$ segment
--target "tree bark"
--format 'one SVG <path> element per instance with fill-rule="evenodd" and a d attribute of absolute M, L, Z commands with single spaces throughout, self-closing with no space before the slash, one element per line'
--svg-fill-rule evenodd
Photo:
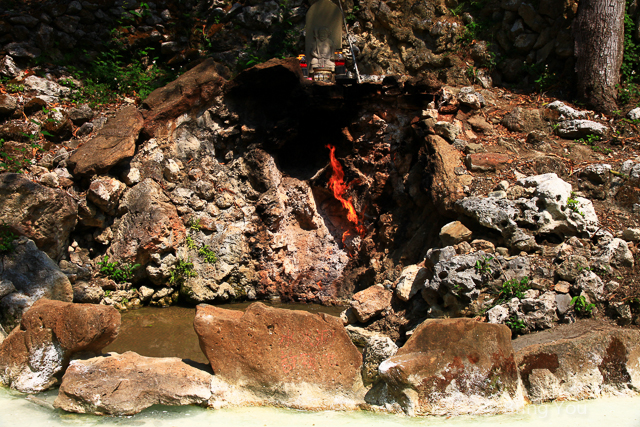
<path fill-rule="evenodd" d="M 620 69 L 623 58 L 625 0 L 580 0 L 578 12 L 573 27 L 575 46 L 578 97 L 592 106 L 596 110 L 609 113 L 617 108 L 617 86 L 620 80 Z"/>

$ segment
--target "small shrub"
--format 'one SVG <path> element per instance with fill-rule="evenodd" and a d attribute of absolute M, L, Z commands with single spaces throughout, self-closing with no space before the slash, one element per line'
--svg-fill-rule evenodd
<path fill-rule="evenodd" d="M 482 260 L 477 260 L 474 267 L 480 274 L 491 274 L 492 270 L 490 266 L 490 261 L 494 259 L 492 256 L 483 256 Z"/>
<path fill-rule="evenodd" d="M 217 262 L 217 258 L 216 254 L 212 251 L 208 245 L 205 245 L 198 249 L 198 254 L 204 258 L 205 262 L 213 264 L 213 263 Z"/>
<path fill-rule="evenodd" d="M 591 316 L 592 312 L 596 305 L 592 303 L 587 304 L 586 299 L 583 295 L 579 295 L 572 298 L 570 305 L 574 306 L 576 313 L 582 316 Z"/>
<path fill-rule="evenodd" d="M 197 274 L 194 270 L 194 264 L 184 259 L 178 259 L 177 263 L 171 271 L 170 276 L 169 283 L 173 285 L 182 285 L 186 280 L 188 278 L 197 276 Z"/>
<path fill-rule="evenodd" d="M 0 227 L 0 253 L 9 253 L 15 250 L 13 243 L 16 240 L 17 236 L 11 232 L 8 225 L 4 221 Z"/>
<path fill-rule="evenodd" d="M 526 276 L 519 280 L 515 279 L 511 279 L 504 282 L 498 296 L 499 301 L 507 301 L 515 297 L 519 299 L 524 298 L 524 291 L 530 289 L 529 278 Z"/>
<path fill-rule="evenodd" d="M 190 229 L 195 231 L 199 231 L 202 227 L 200 223 L 200 218 L 197 218 L 191 217 L 188 222 L 187 225 Z"/>
<path fill-rule="evenodd" d="M 577 213 L 583 217 L 586 215 L 581 211 L 579 209 L 578 204 L 579 206 L 579 201 L 574 197 L 576 197 L 574 192 L 571 192 L 571 194 L 567 200 L 567 207 L 574 212 Z"/>
<path fill-rule="evenodd" d="M 124 283 L 129 281 L 133 276 L 136 269 L 140 267 L 140 264 L 133 265 L 129 263 L 113 262 L 108 262 L 109 258 L 106 254 L 101 262 L 99 260 L 97 264 L 100 266 L 100 273 L 113 280 L 117 283 Z"/>
<path fill-rule="evenodd" d="M 519 319 L 516 317 L 512 317 L 505 321 L 505 325 L 509 327 L 512 331 L 514 333 L 519 333 L 523 330 L 525 329 L 526 325 L 523 320 Z"/>
<path fill-rule="evenodd" d="M 192 250 L 196 250 L 197 248 L 197 246 L 195 242 L 191 236 L 187 234 L 186 241 L 188 249 Z"/>

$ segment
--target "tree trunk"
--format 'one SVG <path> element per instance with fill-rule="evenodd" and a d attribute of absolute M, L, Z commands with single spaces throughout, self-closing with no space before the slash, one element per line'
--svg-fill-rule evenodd
<path fill-rule="evenodd" d="M 577 16 L 574 22 L 575 54 L 577 58 L 576 65 L 578 97 L 585 101 L 598 111 L 610 112 L 616 109 L 617 88 L 620 78 L 620 68 L 622 64 L 623 56 L 624 26 L 625 0 L 580 0 Z"/>

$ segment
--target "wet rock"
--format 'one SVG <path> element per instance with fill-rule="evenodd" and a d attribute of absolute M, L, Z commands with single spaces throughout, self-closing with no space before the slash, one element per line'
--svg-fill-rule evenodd
<path fill-rule="evenodd" d="M 384 288 L 385 287 L 379 284 L 368 288 L 353 295 L 350 304 L 357 319 L 360 323 L 365 323 L 372 318 L 378 315 L 383 311 L 390 306 L 392 296 L 392 292 Z"/>
<path fill-rule="evenodd" d="M 563 138 L 570 138 L 574 139 L 579 138 L 586 137 L 590 135 L 604 136 L 608 130 L 608 127 L 596 122 L 588 120 L 568 120 L 559 123 L 559 125 L 556 129 L 556 133 Z"/>
<path fill-rule="evenodd" d="M 148 263 L 152 254 L 161 254 L 174 250 L 185 238 L 186 230 L 175 208 L 158 183 L 151 179 L 146 179 L 125 193 L 120 204 L 120 209 L 125 212 L 123 216 L 117 219 L 111 227 L 113 231 L 113 239 L 107 253 L 116 260 L 132 260 L 144 266 Z"/>
<path fill-rule="evenodd" d="M 482 408 L 482 413 L 496 413 L 504 411 L 509 406 L 512 410 L 523 406 L 524 402 L 518 391 L 518 374 L 511 345 L 511 332 L 506 326 L 483 323 L 467 319 L 453 319 L 437 320 L 426 320 L 419 326 L 404 346 L 392 357 L 384 361 L 379 368 L 380 375 L 386 383 L 390 393 L 408 414 L 451 414 L 474 413 Z M 455 346 L 450 345 L 452 341 L 456 342 Z"/>
<path fill-rule="evenodd" d="M 69 236 L 77 221 L 77 204 L 75 200 L 61 190 L 53 189 L 37 184 L 19 174 L 4 173 L 0 175 L 0 218 L 0 222 L 5 222 L 18 233 L 26 236 L 34 241 L 36 245 L 54 260 L 59 260 L 65 252 L 68 245 Z"/>
<path fill-rule="evenodd" d="M 595 398 L 610 392 L 628 392 L 638 385 L 639 371 L 637 360 L 640 350 L 640 336 L 638 331 L 616 329 L 593 321 L 560 326 L 556 329 L 520 337 L 513 342 L 519 372 L 530 399 L 533 403 L 541 403 L 551 400 L 569 400 Z M 545 370 L 544 375 L 535 375 L 534 370 Z"/>
<path fill-rule="evenodd" d="M 135 414 L 155 404 L 175 406 L 190 405 L 206 405 L 212 396 L 211 387 L 212 376 L 207 372 L 187 364 L 177 358 L 155 358 L 141 356 L 133 352 L 127 352 L 121 355 L 113 353 L 107 356 L 101 356 L 84 360 L 72 360 L 63 378 L 54 406 L 69 412 L 122 416 Z"/>
<path fill-rule="evenodd" d="M 443 246 L 450 246 L 455 245 L 463 241 L 469 241 L 473 233 L 459 221 L 454 221 L 443 226 L 440 231 L 440 239 Z"/>
<path fill-rule="evenodd" d="M 22 392 L 39 392 L 47 389 L 58 382 L 57 376 L 64 370 L 75 353 L 84 352 L 98 353 L 106 346 L 115 340 L 120 327 L 120 315 L 116 310 L 110 307 L 86 304 L 75 304 L 39 299 L 23 317 L 18 328 L 14 329 L 0 347 L 0 378 L 5 385 Z"/>
<path fill-rule="evenodd" d="M 282 393 L 282 400 L 294 399 L 311 388 L 323 393 L 352 394 L 359 379 L 362 357 L 351 341 L 339 319 L 325 314 L 315 314 L 299 311 L 270 308 L 260 303 L 254 303 L 244 312 L 221 309 L 213 306 L 197 305 L 194 326 L 199 338 L 201 348 L 211 363 L 215 376 L 233 384 L 242 384 L 262 394 Z"/>
<path fill-rule="evenodd" d="M 143 118 L 134 106 L 127 106 L 120 110 L 98 133 L 95 137 L 91 139 L 74 152 L 67 163 L 73 170 L 74 175 L 92 175 L 106 172 L 121 161 L 134 155 L 135 151 L 135 144 L 143 124 Z"/>

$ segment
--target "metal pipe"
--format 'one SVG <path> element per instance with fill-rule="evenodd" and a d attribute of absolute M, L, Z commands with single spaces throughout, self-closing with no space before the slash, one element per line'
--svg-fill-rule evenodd
<path fill-rule="evenodd" d="M 342 4 L 342 0 L 338 0 L 342 15 L 345 29 L 345 32 L 347 36 L 347 41 L 348 41 L 351 53 L 354 64 L 354 68 L 356 73 L 356 77 L 357 83 L 361 83 L 361 81 L 356 59 L 353 47 L 351 40 L 351 37 L 348 30 L 346 19 L 343 8 Z"/>

